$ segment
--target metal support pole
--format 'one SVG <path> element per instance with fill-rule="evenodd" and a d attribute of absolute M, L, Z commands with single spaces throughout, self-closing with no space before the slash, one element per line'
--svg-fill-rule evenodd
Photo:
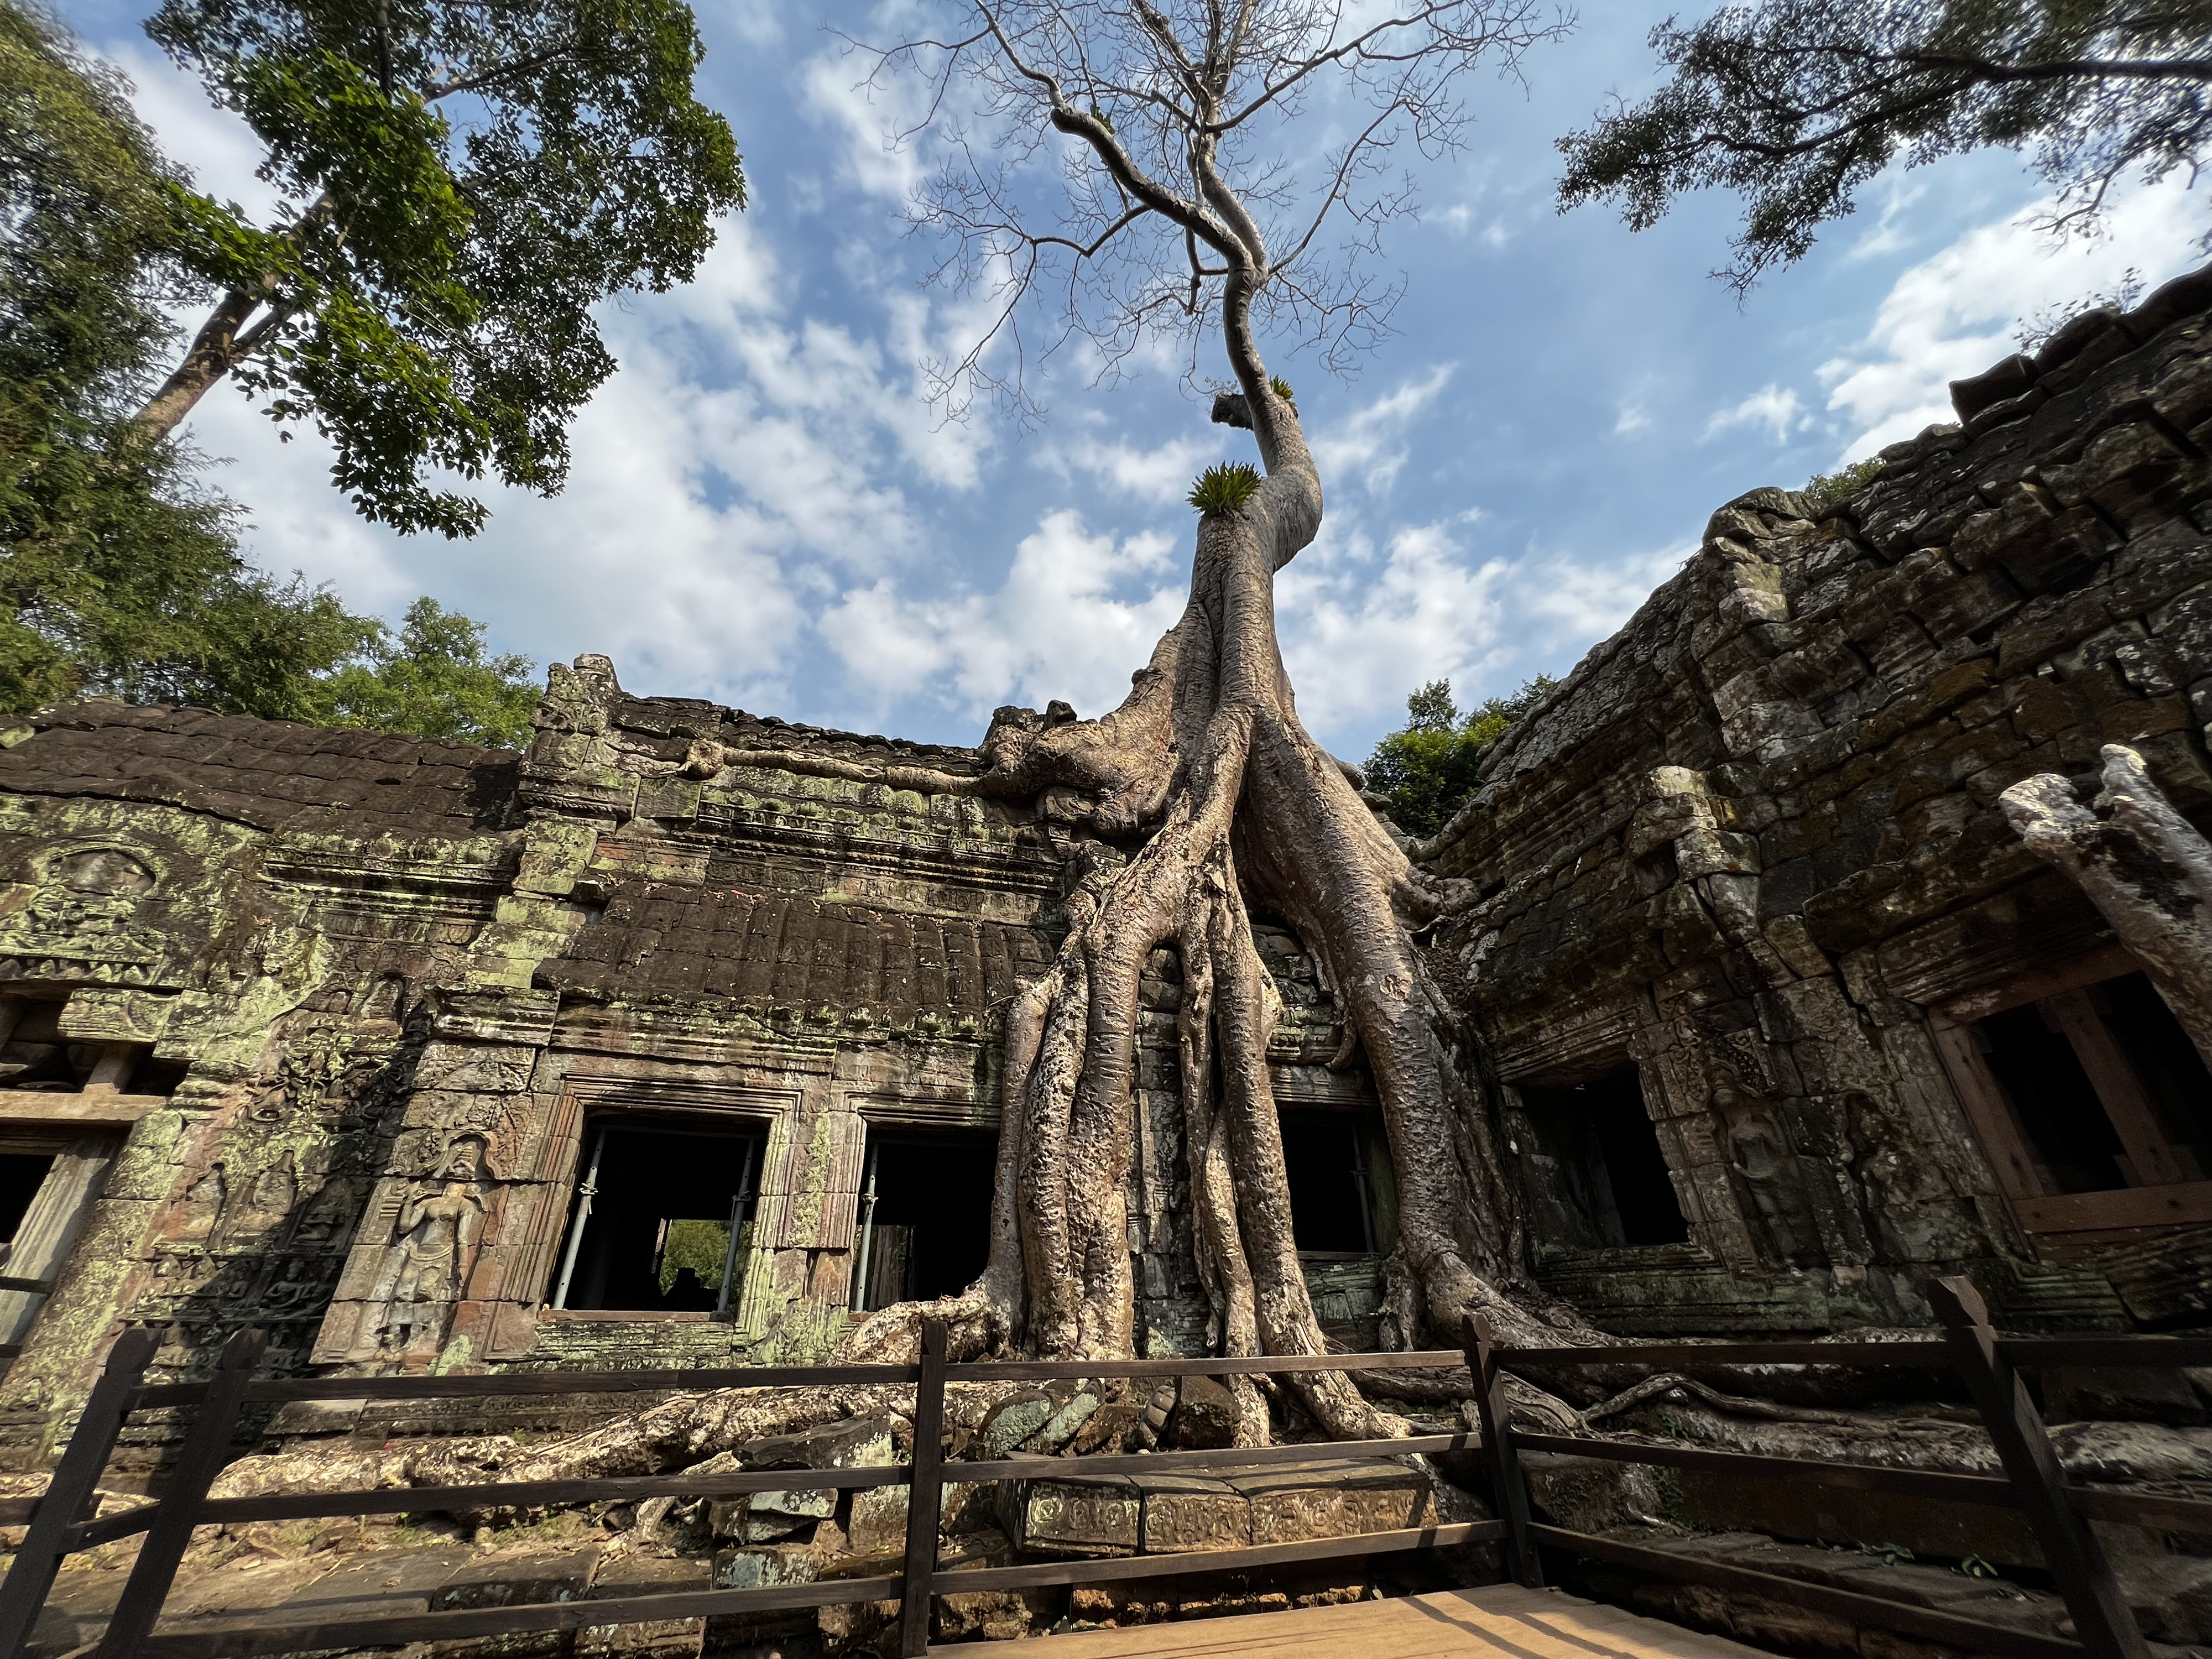
<path fill-rule="evenodd" d="M 749 1139 L 746 1144 L 745 1159 L 738 1192 L 733 1195 L 730 1214 L 729 1235 L 717 1302 L 716 1318 L 729 1316 L 739 1252 L 739 1237 L 744 1217 L 751 1198 L 752 1174 L 757 1143 Z"/>
<path fill-rule="evenodd" d="M 854 1311 L 867 1312 L 867 1276 L 872 1262 L 873 1213 L 877 1204 L 877 1177 L 879 1147 L 870 1146 L 866 1169 L 866 1183 L 860 1200 L 854 1279 L 848 1297 L 848 1308 Z"/>
<path fill-rule="evenodd" d="M 586 1176 L 577 1189 L 579 1207 L 569 1233 L 555 1294 L 550 1306 L 564 1310 L 582 1238 L 597 1190 L 597 1182 L 606 1132 L 602 1127 L 596 1133 Z"/>

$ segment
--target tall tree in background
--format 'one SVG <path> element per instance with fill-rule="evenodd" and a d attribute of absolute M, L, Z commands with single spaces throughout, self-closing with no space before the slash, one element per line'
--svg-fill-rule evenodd
<path fill-rule="evenodd" d="M 122 83 L 80 56 L 45 20 L 0 3 L 0 703 L 15 710 L 87 693 L 141 701 L 195 701 L 295 719 L 307 714 L 307 679 L 361 648 L 379 624 L 348 615 L 329 595 L 273 582 L 240 561 L 232 540 L 230 506 L 201 489 L 175 446 L 140 434 L 130 418 L 169 331 L 160 308 L 174 295 L 163 258 L 173 244 L 174 178 L 131 113 Z"/>
<path fill-rule="evenodd" d="M 175 336 L 162 308 L 178 297 L 179 179 L 131 113 L 125 83 L 76 50 L 52 22 L 0 0 L 0 709 L 21 711 L 81 696 L 197 705 L 263 717 L 363 725 L 480 742 L 512 742 L 534 698 L 530 665 L 519 658 L 486 658 L 477 625 L 421 600 L 396 642 L 381 620 L 350 614 L 329 591 L 273 580 L 240 558 L 233 535 L 237 509 L 200 483 L 193 457 L 135 418 Z"/>
<path fill-rule="evenodd" d="M 2051 228 L 2061 231 L 2094 224 L 2115 182 L 2132 170 L 2154 179 L 2179 170 L 2194 176 L 2212 136 L 2212 0 L 1762 0 L 1723 7 L 1692 28 L 1664 24 L 1650 40 L 1673 78 L 1646 100 L 1605 113 L 1592 128 L 1559 141 L 1568 165 L 1559 191 L 1562 210 L 1592 199 L 1614 202 L 1636 229 L 1656 223 L 1678 194 L 1717 185 L 1742 194 L 1747 209 L 1726 277 L 1740 289 L 1808 251 L 1819 226 L 1852 211 L 1856 191 L 1899 158 L 1915 165 L 1989 145 L 2027 151 L 2058 196 Z"/>
<path fill-rule="evenodd" d="M 1071 862 L 1070 931 L 1055 963 L 1010 1011 L 993 1255 L 975 1285 L 935 1307 L 963 1353 L 1013 1341 L 1041 1354 L 1122 1357 L 1137 1340 L 1124 1189 L 1146 962 L 1164 945 L 1179 952 L 1182 1139 L 1189 1159 L 1198 1265 L 1212 1303 L 1211 1341 L 1225 1354 L 1326 1352 L 1297 1250 L 1267 1052 L 1281 1005 L 1254 942 L 1252 912 L 1287 920 L 1313 956 L 1346 1025 L 1340 1066 L 1363 1056 L 1375 1079 L 1394 1157 L 1407 1335 L 1421 1309 L 1441 1331 L 1486 1306 L 1510 1329 L 1534 1329 L 1513 1297 L 1525 1274 L 1516 1213 L 1480 1097 L 1459 1070 L 1413 934 L 1438 906 L 1337 762 L 1302 726 L 1275 637 L 1274 575 L 1314 539 L 1323 515 L 1322 479 L 1290 389 L 1265 363 L 1262 339 L 1302 339 L 1324 354 L 1355 349 L 1384 323 L 1396 285 L 1371 273 L 1374 230 L 1407 204 L 1393 147 L 1450 148 L 1464 131 L 1463 79 L 1479 68 L 1505 69 L 1557 27 L 1534 0 L 1437 0 L 1382 16 L 1316 0 L 976 0 L 947 35 L 883 55 L 927 79 L 942 160 L 916 209 L 952 239 L 959 273 L 993 295 L 1005 324 L 1033 291 L 1074 298 L 1054 329 L 1082 332 L 1109 361 L 1161 338 L 1224 355 L 1236 387 L 1216 398 L 1214 418 L 1252 432 L 1258 461 L 1211 468 L 1192 492 L 1199 519 L 1188 608 L 1111 714 L 1065 723 L 1004 710 L 984 741 L 987 773 L 908 786 L 1039 797 Z M 1340 1434 L 1389 1425 L 1340 1372 L 1292 1379 L 1314 1419 Z M 1019 394 L 1019 366 L 988 339 L 947 370 L 949 394 L 978 380 Z M 847 1345 L 851 1352 L 911 1351 L 920 1308 L 878 1313 Z M 1241 1443 L 1267 1437 L 1266 1403 L 1240 1378 Z"/>
<path fill-rule="evenodd" d="M 252 126 L 266 148 L 260 175 L 281 191 L 282 207 L 267 227 L 204 198 L 179 196 L 187 226 L 181 257 L 221 294 L 175 369 L 143 404 L 138 424 L 149 437 L 169 434 L 210 389 L 230 377 L 279 421 L 311 420 L 335 447 L 334 481 L 364 515 L 401 529 L 471 534 L 485 519 L 483 503 L 434 481 L 440 471 L 556 493 L 566 478 L 568 422 L 614 368 L 591 313 L 608 296 L 687 282 L 712 242 L 718 217 L 744 203 L 744 180 L 729 125 L 691 95 L 701 49 L 691 10 L 679 0 L 167 0 L 148 26 L 155 40 Z"/>

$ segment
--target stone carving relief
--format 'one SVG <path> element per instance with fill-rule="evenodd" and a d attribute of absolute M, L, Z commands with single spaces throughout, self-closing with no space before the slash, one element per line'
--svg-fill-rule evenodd
<path fill-rule="evenodd" d="M 1769 1099 L 1747 1090 L 1733 1072 L 1723 1069 L 1712 1088 L 1709 1103 L 1721 1121 L 1721 1133 L 1729 1163 L 1741 1188 L 1750 1199 L 1747 1217 L 1759 1227 L 1775 1261 L 1792 1266 L 1808 1266 L 1822 1260 L 1820 1230 L 1806 1188 L 1803 1170 L 1780 1116 Z"/>
<path fill-rule="evenodd" d="M 0 925 L 0 954 L 55 973 L 136 982 L 143 981 L 162 950 L 159 934 L 137 924 L 136 913 L 159 880 L 155 871 L 141 857 L 117 847 L 94 846 L 60 849 L 40 861 L 33 890 L 22 908 Z"/>
<path fill-rule="evenodd" d="M 398 1213 L 395 1234 L 370 1294 L 375 1347 L 380 1354 L 394 1358 L 435 1353 L 484 1230 L 486 1139 L 466 1132 L 451 1138 L 441 1171 L 412 1185 Z"/>

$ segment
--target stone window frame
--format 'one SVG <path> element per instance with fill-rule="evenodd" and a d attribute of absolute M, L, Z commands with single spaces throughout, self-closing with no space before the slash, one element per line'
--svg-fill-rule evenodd
<path fill-rule="evenodd" d="M 836 1109 L 857 1127 L 848 1139 L 849 1158 L 840 1161 L 837 1174 L 850 1173 L 850 1196 L 841 1188 L 832 1194 L 843 1222 L 844 1279 L 837 1296 L 848 1321 L 857 1326 L 875 1311 L 854 1309 L 851 1275 L 858 1265 L 860 1210 L 868 1145 L 878 1128 L 988 1133 L 996 1139 L 1003 1131 L 1003 1115 L 997 1104 L 979 1104 L 973 1097 L 953 1091 L 897 1092 L 866 1086 L 847 1089 Z"/>
<path fill-rule="evenodd" d="M 682 1310 L 556 1310 L 550 1306 L 568 1232 L 568 1224 L 588 1144 L 588 1124 L 624 1118 L 679 1130 L 687 1125 L 744 1131 L 757 1135 L 763 1146 L 755 1176 L 753 1257 L 775 1246 L 761 1241 L 781 1238 L 794 1124 L 802 1109 L 805 1090 L 796 1086 L 696 1082 L 672 1087 L 673 1079 L 570 1078 L 549 1127 L 548 1188 L 563 1196 L 549 1215 L 552 1247 L 545 1256 L 534 1304 L 538 1322 L 694 1322 L 714 1316 Z M 747 1310 L 743 1300 L 726 1319 L 744 1328 Z M 752 1285 L 754 1261 L 748 1257 L 746 1283 Z"/>
<path fill-rule="evenodd" d="M 2008 1098 L 1976 1042 L 1972 1028 L 1984 1018 L 2031 1004 L 2055 1003 L 2059 1022 L 2132 1162 L 2154 1163 L 2168 1145 L 2124 1057 L 2081 1001 L 2088 988 L 2143 970 L 2142 963 L 2121 945 L 2111 945 L 2062 963 L 2031 969 L 1932 1006 L 1928 1010 L 1928 1027 L 1941 1060 L 2018 1224 L 2028 1233 L 2045 1236 L 2212 1222 L 2212 1178 L 2139 1185 L 2101 1192 L 2062 1194 L 2047 1191 L 2036 1172 L 2037 1157 Z"/>

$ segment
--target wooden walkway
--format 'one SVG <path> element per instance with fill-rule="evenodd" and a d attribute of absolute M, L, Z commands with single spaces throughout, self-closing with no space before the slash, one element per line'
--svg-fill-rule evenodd
<path fill-rule="evenodd" d="M 1741 1644 L 1555 1591 L 1504 1584 L 1334 1607 L 1071 1633 L 1023 1645 L 1042 1659 L 1147 1659 L 1172 1655 L 1180 1659 L 1770 1659 Z M 975 1654 L 975 1644 L 932 1647 L 933 1654 Z"/>

